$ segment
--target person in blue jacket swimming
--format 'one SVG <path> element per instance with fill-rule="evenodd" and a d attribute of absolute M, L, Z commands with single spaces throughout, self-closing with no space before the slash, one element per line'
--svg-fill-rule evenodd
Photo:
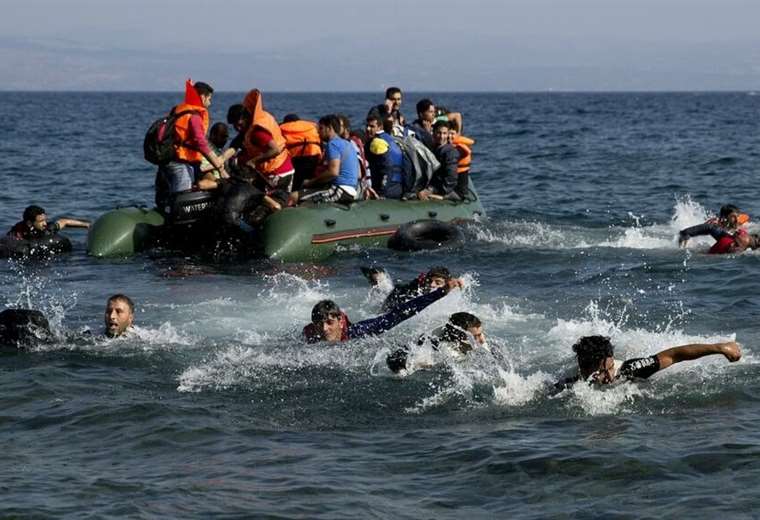
<path fill-rule="evenodd" d="M 335 343 L 384 333 L 402 322 L 418 313 L 431 304 L 445 296 L 451 289 L 464 287 L 461 279 L 449 279 L 443 287 L 417 297 L 395 307 L 385 314 L 352 324 L 346 315 L 333 300 L 322 300 L 313 307 L 311 323 L 305 326 L 302 333 L 308 343 L 314 343 L 324 341 Z"/>

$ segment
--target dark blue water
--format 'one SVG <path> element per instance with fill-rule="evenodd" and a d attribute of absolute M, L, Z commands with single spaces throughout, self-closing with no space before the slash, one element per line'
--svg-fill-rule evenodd
<path fill-rule="evenodd" d="M 490 218 L 467 227 L 464 249 L 407 256 L 382 249 L 348 250 L 319 266 L 280 266 L 261 261 L 213 264 L 194 258 L 148 254 L 125 260 L 94 260 L 84 254 L 85 233 L 73 230 L 74 253 L 45 264 L 0 263 L 0 305 L 42 308 L 53 324 L 60 341 L 30 353 L 0 356 L 1 516 L 122 518 L 127 517 L 451 518 L 474 517 L 569 518 L 607 516 L 618 518 L 753 517 L 760 501 L 760 388 L 756 352 L 760 290 L 758 253 L 713 257 L 705 255 L 710 239 L 679 250 L 674 239 L 678 229 L 699 222 L 729 201 L 758 216 L 758 115 L 760 97 L 744 93 L 660 94 L 434 94 L 433 101 L 464 113 L 466 134 L 476 139 L 473 177 Z M 172 94 L 7 93 L 0 97 L 0 221 L 9 228 L 29 203 L 43 204 L 49 215 L 94 218 L 117 206 L 150 205 L 154 171 L 141 159 L 141 141 L 148 124 L 180 99 Z M 408 279 L 440 263 L 466 278 L 467 290 L 449 296 L 384 337 L 335 346 L 304 346 L 297 337 L 315 301 L 333 297 L 356 320 L 377 314 L 381 297 L 368 291 L 359 266 L 382 264 L 397 278 Z M 581 334 L 610 335 L 622 360 L 679 344 L 735 339 L 744 345 L 744 359 L 732 366 L 717 356 L 675 366 L 642 385 L 621 385 L 601 393 L 581 386 L 552 399 L 545 388 L 573 366 L 570 347 Z M 483 353 L 395 379 L 382 366 L 385 353 L 464 309 L 481 316 L 491 345 L 505 356 L 504 366 Z M 264 94 L 265 106 L 279 117 L 291 111 L 311 119 L 338 110 L 359 121 L 380 94 Z M 99 333 L 106 296 L 124 291 L 137 301 L 137 334 L 128 340 L 76 339 L 84 327 Z M 215 96 L 212 115 L 218 121 L 241 95 Z M 410 94 L 403 108 L 408 117 L 420 95 Z"/>

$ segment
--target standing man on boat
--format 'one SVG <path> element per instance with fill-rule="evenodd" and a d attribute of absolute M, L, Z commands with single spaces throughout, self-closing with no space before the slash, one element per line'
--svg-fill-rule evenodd
<path fill-rule="evenodd" d="M 165 165 L 159 167 L 156 179 L 156 202 L 159 209 L 166 210 L 174 194 L 190 190 L 201 177 L 201 163 L 204 156 L 223 178 L 227 176 L 224 170 L 224 160 L 211 150 L 206 136 L 209 126 L 209 116 L 208 112 L 214 90 L 211 86 L 203 82 L 194 83 L 187 79 L 185 87 L 185 101 L 172 109 L 172 114 L 185 113 L 177 118 L 174 127 L 175 154 L 173 160 Z"/>

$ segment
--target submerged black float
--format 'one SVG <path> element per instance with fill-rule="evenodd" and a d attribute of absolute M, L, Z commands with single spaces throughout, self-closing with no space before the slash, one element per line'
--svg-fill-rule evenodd
<path fill-rule="evenodd" d="M 6 309 L 0 313 L 0 351 L 16 351 L 45 342 L 50 341 L 53 337 L 48 321 L 40 311 L 29 309 Z"/>
<path fill-rule="evenodd" d="M 456 225 L 436 220 L 424 219 L 401 225 L 388 242 L 388 247 L 398 251 L 415 251 L 428 250 L 449 247 L 456 247 L 462 243 L 462 233 Z"/>
<path fill-rule="evenodd" d="M 0 258 L 13 258 L 30 257 L 35 258 L 52 256 L 58 254 L 72 251 L 72 245 L 70 241 L 66 236 L 58 234 L 51 234 L 39 238 L 27 239 L 18 239 L 8 236 L 0 238 Z"/>

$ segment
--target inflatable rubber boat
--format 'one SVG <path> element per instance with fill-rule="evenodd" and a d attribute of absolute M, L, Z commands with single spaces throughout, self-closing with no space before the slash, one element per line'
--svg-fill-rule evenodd
<path fill-rule="evenodd" d="M 472 196 L 466 201 L 373 200 L 359 201 L 349 204 L 306 204 L 281 210 L 267 217 L 256 240 L 255 254 L 286 262 L 321 261 L 341 247 L 359 246 L 384 246 L 401 225 L 420 220 L 432 220 L 444 222 L 455 222 L 476 219 L 486 215 L 476 193 L 471 189 Z M 113 210 L 101 216 L 89 230 L 87 248 L 90 255 L 98 257 L 125 257 L 159 246 L 175 247 L 182 250 L 207 250 L 210 236 L 219 232 L 218 220 L 214 220 L 215 203 L 212 196 L 205 192 L 191 192 L 186 195 L 181 206 L 169 223 L 157 209 L 129 207 Z"/>

